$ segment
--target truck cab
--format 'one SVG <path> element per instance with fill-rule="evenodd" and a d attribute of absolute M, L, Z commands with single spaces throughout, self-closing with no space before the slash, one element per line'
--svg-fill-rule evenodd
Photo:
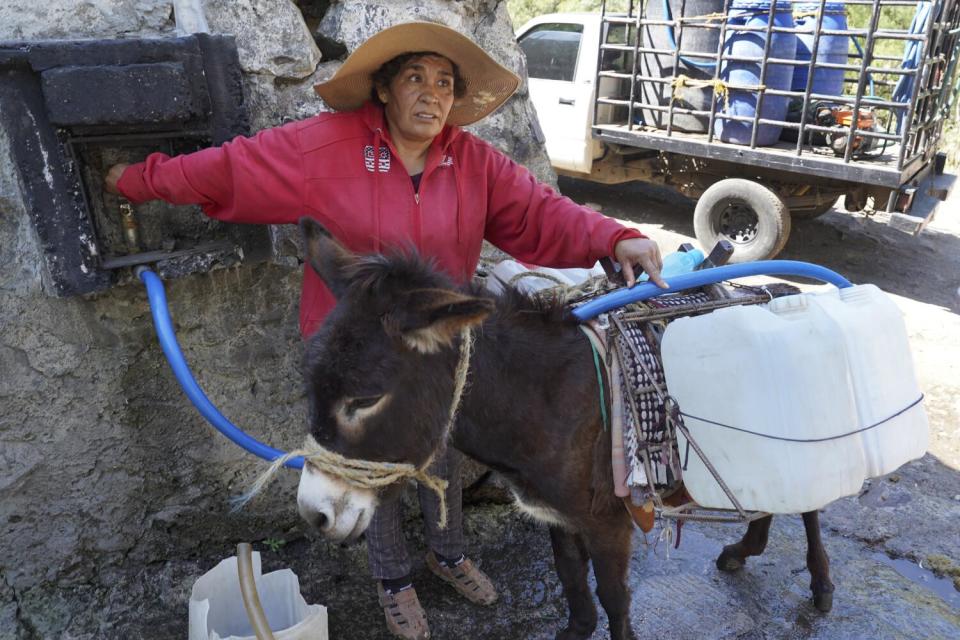
<path fill-rule="evenodd" d="M 594 97 L 601 26 L 600 15 L 587 13 L 565 13 L 537 16 L 517 30 L 517 40 L 526 57 L 530 97 L 536 109 L 546 140 L 546 148 L 552 164 L 560 173 L 589 174 L 594 160 L 603 155 L 603 143 L 592 138 L 591 131 L 594 113 Z"/>
<path fill-rule="evenodd" d="M 596 95 L 630 97 L 629 80 L 600 75 L 597 70 L 628 73 L 632 65 L 632 52 L 601 49 L 601 36 L 607 45 L 627 45 L 627 25 L 605 23 L 597 13 L 572 12 L 548 14 L 533 18 L 516 31 L 517 40 L 527 59 L 529 93 L 546 140 L 545 146 L 552 165 L 558 174 L 600 183 L 613 184 L 639 180 L 664 184 L 666 179 L 657 171 L 656 153 L 630 145 L 612 144 L 596 138 L 592 131 L 594 124 L 607 124 L 623 116 L 627 107 L 596 103 Z M 596 92 L 598 77 L 600 85 Z"/>

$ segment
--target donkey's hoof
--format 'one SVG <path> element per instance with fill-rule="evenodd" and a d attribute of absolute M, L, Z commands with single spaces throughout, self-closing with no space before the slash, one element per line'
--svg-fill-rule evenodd
<path fill-rule="evenodd" d="M 833 590 L 827 592 L 815 593 L 813 595 L 813 602 L 816 609 L 823 613 L 828 613 L 831 611 L 833 604 Z"/>
<path fill-rule="evenodd" d="M 743 558 L 730 554 L 726 550 L 716 559 L 716 566 L 720 571 L 729 572 L 733 572 L 742 569 L 745 563 Z"/>

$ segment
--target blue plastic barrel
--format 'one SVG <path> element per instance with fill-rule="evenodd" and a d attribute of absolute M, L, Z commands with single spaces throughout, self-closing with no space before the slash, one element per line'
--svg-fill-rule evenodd
<path fill-rule="evenodd" d="M 730 6 L 723 50 L 725 56 L 745 57 L 748 61 L 724 61 L 721 67 L 720 78 L 729 85 L 738 85 L 757 89 L 729 89 L 728 103 L 719 97 L 717 118 L 715 122 L 715 133 L 722 141 L 738 144 L 750 144 L 753 125 L 749 122 L 723 119 L 722 114 L 753 117 L 756 113 L 761 81 L 761 68 L 766 46 L 766 31 L 745 31 L 737 27 L 766 27 L 770 17 L 771 1 L 732 0 Z M 795 60 L 797 46 L 795 33 L 770 33 L 771 40 L 768 58 Z M 772 89 L 790 91 L 794 72 L 794 64 L 768 64 L 764 86 Z M 765 94 L 759 114 L 761 118 L 784 121 L 787 114 L 789 97 Z M 777 1 L 772 24 L 777 27 L 794 28 L 791 2 Z M 779 139 L 782 127 L 775 125 L 759 125 L 756 143 L 761 146 L 773 145 Z"/>
<path fill-rule="evenodd" d="M 677 49 L 678 29 L 670 26 L 645 24 L 641 29 L 641 47 L 672 51 L 668 54 L 642 53 L 639 60 L 639 71 L 642 76 L 672 80 L 682 75 L 695 80 L 712 80 L 715 72 L 715 60 L 699 57 L 681 56 L 676 66 L 673 51 Z M 695 21 L 696 17 L 722 14 L 725 0 L 647 0 L 645 18 L 656 21 L 685 19 L 680 46 L 684 52 L 706 53 L 716 56 L 719 44 L 719 29 L 698 28 L 694 24 L 720 24 L 703 20 Z M 685 86 L 677 90 L 678 98 L 674 107 L 710 112 L 713 89 L 708 86 Z M 667 106 L 675 90 L 671 83 L 641 81 L 638 86 L 642 105 Z M 694 133 L 706 133 L 709 128 L 709 116 L 674 113 L 672 125 L 675 130 Z M 645 124 L 663 129 L 667 128 L 668 116 L 667 112 L 641 106 L 640 113 Z"/>
<path fill-rule="evenodd" d="M 820 3 L 794 3 L 794 22 L 797 28 L 804 31 L 797 35 L 797 61 L 801 63 L 796 66 L 793 74 L 792 89 L 796 91 L 805 91 L 808 77 L 808 64 L 811 59 Z M 846 64 L 848 59 L 849 35 L 821 35 L 817 53 L 817 63 Z M 817 67 L 814 72 L 812 92 L 817 94 L 839 96 L 843 95 L 845 70 L 839 69 L 829 69 Z M 838 2 L 827 2 L 824 7 L 822 30 L 847 30 L 846 4 Z"/>

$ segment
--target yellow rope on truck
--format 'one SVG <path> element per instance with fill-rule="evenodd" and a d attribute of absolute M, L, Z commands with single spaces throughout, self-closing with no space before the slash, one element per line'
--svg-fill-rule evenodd
<path fill-rule="evenodd" d="M 681 17 L 676 20 L 682 22 L 684 22 L 726 20 L 728 16 L 726 13 L 720 12 L 713 13 L 705 14 L 694 16 Z"/>
<path fill-rule="evenodd" d="M 686 87 L 701 88 L 712 87 L 716 98 L 718 96 L 723 98 L 725 111 L 729 111 L 729 89 L 727 85 L 723 80 L 717 79 L 704 80 L 691 78 L 681 73 L 675 77 L 671 83 L 673 90 L 673 98 L 676 100 L 683 100 L 683 95 L 682 90 Z"/>

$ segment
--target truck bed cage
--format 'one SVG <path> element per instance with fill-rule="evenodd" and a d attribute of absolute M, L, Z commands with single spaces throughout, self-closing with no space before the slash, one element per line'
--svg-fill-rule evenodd
<path fill-rule="evenodd" d="M 949 112 L 960 36 L 960 0 L 938 0 L 918 3 L 899 0 L 861 0 L 752 3 L 764 8 L 753 15 L 766 15 L 766 25 L 731 24 L 730 13 L 735 0 L 723 0 L 723 12 L 690 16 L 687 0 L 629 0 L 625 14 L 608 12 L 606 0 L 603 5 L 593 135 L 605 142 L 649 149 L 896 189 L 909 182 L 932 163 Z M 809 61 L 771 56 L 774 34 L 802 34 L 811 41 Z M 806 86 L 801 90 L 766 86 L 773 65 L 806 66 Z M 729 34 L 747 32 L 763 36 L 763 57 L 735 56 L 727 45 Z M 846 63 L 818 60 L 818 48 L 827 37 L 844 38 L 849 42 Z M 748 124 L 749 143 L 722 142 L 716 130 L 719 121 Z M 690 40 L 695 30 L 710 30 L 719 36 L 715 51 L 684 48 L 685 32 Z M 824 69 L 843 72 L 841 93 L 818 93 L 813 85 Z M 754 85 L 730 82 L 727 72 L 734 64 L 756 64 L 758 80 Z M 754 97 L 756 105 L 752 116 L 725 112 L 731 92 Z M 764 118 L 764 101 L 774 97 L 786 98 L 795 117 Z M 765 146 L 758 143 L 758 132 L 773 125 L 796 137 L 796 141 L 781 139 Z M 795 12 L 814 21 L 805 28 L 777 26 L 777 14 Z M 709 109 L 686 102 L 680 89 L 692 86 L 709 93 Z M 660 76 L 642 71 L 641 60 L 670 60 L 668 72 Z M 851 20 L 847 29 L 824 26 L 824 15 L 841 12 Z M 705 123 L 703 132 L 682 131 L 677 117 L 696 117 Z M 817 117 L 824 109 L 847 113 L 849 121 L 817 122 Z M 651 29 L 668 30 L 671 47 L 654 46 Z M 684 69 L 710 69 L 696 81 L 686 76 Z M 902 24 L 913 15 L 909 28 Z"/>

